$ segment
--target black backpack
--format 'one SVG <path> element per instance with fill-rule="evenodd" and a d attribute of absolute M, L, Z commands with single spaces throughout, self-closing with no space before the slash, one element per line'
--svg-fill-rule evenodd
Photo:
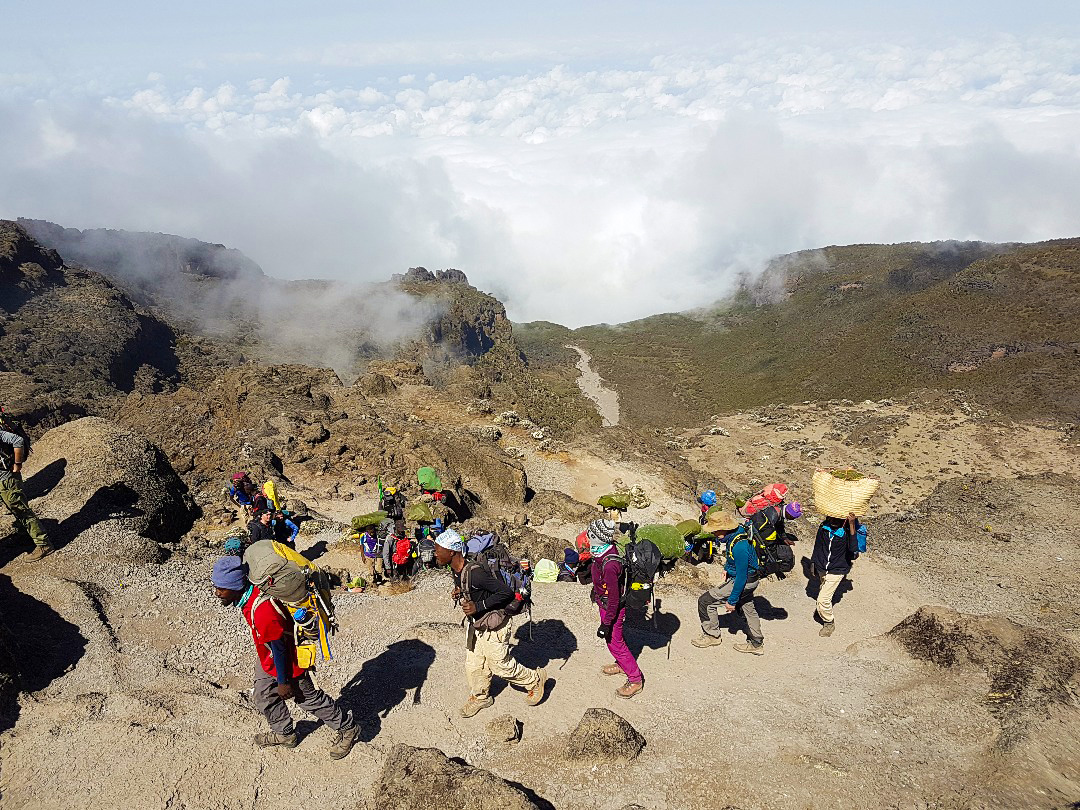
<path fill-rule="evenodd" d="M 21 437 L 24 442 L 24 460 L 31 455 L 31 439 L 22 424 L 0 410 L 0 430 L 15 434 Z M 10 470 L 14 462 L 14 446 L 0 441 L 0 461 L 5 469 Z"/>
<path fill-rule="evenodd" d="M 631 528 L 630 541 L 624 549 L 622 555 L 624 571 L 623 604 L 630 609 L 644 609 L 652 600 L 656 576 L 663 559 L 659 548 L 651 541 L 645 539 L 637 540 L 635 531 Z"/>
<path fill-rule="evenodd" d="M 466 554 L 466 562 L 484 566 L 492 575 L 499 576 L 515 593 L 515 600 L 503 610 L 509 615 L 516 615 L 531 607 L 531 578 L 521 567 L 520 561 L 511 554 L 508 547 L 495 535 L 490 545 L 478 551 Z"/>
<path fill-rule="evenodd" d="M 752 518 L 748 525 L 749 535 L 749 540 L 757 556 L 758 562 L 757 577 L 764 578 L 774 574 L 782 578 L 786 574 L 791 572 L 795 566 L 795 557 L 792 548 L 785 543 L 779 533 L 768 524 L 766 529 L 768 533 L 763 535 Z"/>

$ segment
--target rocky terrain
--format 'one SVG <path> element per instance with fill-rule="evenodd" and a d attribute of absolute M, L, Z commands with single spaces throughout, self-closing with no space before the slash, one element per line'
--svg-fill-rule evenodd
<path fill-rule="evenodd" d="M 967 373 L 945 372 L 948 385 L 913 385 L 864 398 L 853 388 L 789 395 L 712 409 L 688 392 L 678 418 L 659 424 L 640 398 L 653 379 L 663 392 L 667 370 L 625 384 L 604 344 L 585 330 L 568 339 L 510 325 L 500 302 L 475 290 L 458 273 L 412 270 L 386 283 L 434 313 L 418 332 L 371 353 L 354 382 L 325 367 L 284 362 L 254 336 L 243 359 L 231 334 L 185 327 L 145 290 L 141 299 L 125 280 L 73 267 L 12 223 L 0 228 L 0 338 L 5 404 L 31 426 L 36 446 L 25 471 L 27 493 L 60 550 L 36 565 L 25 561 L 6 514 L 0 515 L 0 799 L 5 807 L 270 808 L 289 803 L 343 807 L 770 808 L 1068 808 L 1080 801 L 1080 539 L 1070 529 L 1080 443 L 1066 400 L 1051 414 L 1043 397 L 1026 415 L 951 384 Z M 361 720 L 364 741 L 342 762 L 327 759 L 331 733 L 306 718 L 297 750 L 258 750 L 249 740 L 264 724 L 249 702 L 252 645 L 241 618 L 214 600 L 207 573 L 237 519 L 220 492 L 236 468 L 271 481 L 306 515 L 299 547 L 330 571 L 358 573 L 359 559 L 344 530 L 349 517 L 374 509 L 377 477 L 416 496 L 415 470 L 424 464 L 438 469 L 463 525 L 498 528 L 519 554 L 554 557 L 595 514 L 596 497 L 620 485 L 643 494 L 630 516 L 664 523 L 695 515 L 692 491 L 750 492 L 771 480 L 786 480 L 808 509 L 796 526 L 799 567 L 787 578 L 762 583 L 756 599 L 767 639 L 763 658 L 733 652 L 737 624 L 719 648 L 695 649 L 697 596 L 719 576 L 717 566 L 679 564 L 660 582 L 658 615 L 627 630 L 646 676 L 646 690 L 632 701 L 617 700 L 587 589 L 571 582 L 537 586 L 533 619 L 515 623 L 516 655 L 529 666 L 545 666 L 553 683 L 546 701 L 533 709 L 509 686 L 496 693 L 496 706 L 466 721 L 456 711 L 466 697 L 461 631 L 445 572 L 427 572 L 411 587 L 335 593 L 341 629 L 317 678 Z M 883 481 L 869 518 L 871 547 L 838 595 L 836 634 L 820 639 L 805 564 L 816 528 L 809 481 L 817 466 L 853 464 Z M 1049 266 L 1048 248 L 965 246 L 951 260 L 880 267 L 919 294 L 1013 251 L 1041 251 L 1041 278 L 1063 285 L 1072 265 Z M 1032 374 L 1070 379 L 1071 355 L 1047 353 Z M 598 412 L 595 401 L 619 403 L 619 420 Z M 84 319 L 74 304 L 84 295 L 99 309 Z M 135 340 L 141 317 L 163 331 Z M 105 317 L 119 319 L 122 335 L 96 328 Z M 12 357 L 8 346 L 25 346 L 33 362 Z M 858 253 L 860 269 L 873 266 L 870 248 Z M 164 346 L 176 364 L 153 365 Z"/>

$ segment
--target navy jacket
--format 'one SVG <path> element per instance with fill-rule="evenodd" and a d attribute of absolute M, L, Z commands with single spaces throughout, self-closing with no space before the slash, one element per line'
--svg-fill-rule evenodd
<path fill-rule="evenodd" d="M 859 555 L 856 534 L 848 531 L 846 519 L 826 518 L 818 530 L 811 560 L 818 573 L 840 574 L 845 575 L 850 572 L 851 564 Z M 855 524 L 856 532 L 859 524 L 857 520 Z"/>

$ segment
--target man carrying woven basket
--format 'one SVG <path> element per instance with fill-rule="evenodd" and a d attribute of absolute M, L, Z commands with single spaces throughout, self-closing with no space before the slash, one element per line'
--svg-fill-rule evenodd
<path fill-rule="evenodd" d="M 817 533 L 811 559 L 813 574 L 819 581 L 816 612 L 822 623 L 819 635 L 823 637 L 831 636 L 835 628 L 835 620 L 833 610 L 833 599 L 838 586 L 849 573 L 853 562 L 859 555 L 857 536 L 859 525 L 857 518 L 852 512 L 845 518 L 825 517 Z"/>

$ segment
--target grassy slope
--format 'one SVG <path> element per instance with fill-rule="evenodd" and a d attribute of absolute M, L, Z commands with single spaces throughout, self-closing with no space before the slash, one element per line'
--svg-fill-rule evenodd
<path fill-rule="evenodd" d="M 873 398 L 905 394 L 918 387 L 965 389 L 974 399 L 1015 415 L 1080 419 L 1080 238 L 1031 245 L 989 246 L 980 243 L 834 247 L 794 254 L 777 261 L 760 283 L 705 313 L 661 315 L 614 327 L 587 327 L 571 332 L 549 324 L 525 324 L 514 329 L 530 361 L 549 369 L 567 362 L 561 344 L 574 341 L 589 349 L 601 374 L 619 389 L 623 411 L 635 424 L 654 426 L 692 424 L 720 411 L 770 403 L 835 398 Z M 785 290 L 776 303 L 759 303 L 771 288 Z M 958 364 L 978 366 L 972 372 L 949 371 Z M 992 351 L 1005 347 L 1007 356 L 991 360 Z"/>

